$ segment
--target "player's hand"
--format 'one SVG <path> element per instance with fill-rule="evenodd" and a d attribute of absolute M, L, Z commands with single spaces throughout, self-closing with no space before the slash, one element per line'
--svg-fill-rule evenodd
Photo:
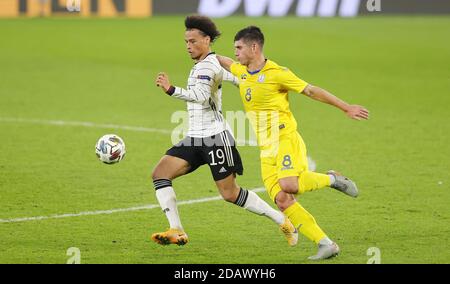
<path fill-rule="evenodd" d="M 356 120 L 363 120 L 361 119 L 367 120 L 369 117 L 369 111 L 365 108 L 363 106 L 355 105 L 350 105 L 345 111 L 348 117 L 349 117 Z"/>
<path fill-rule="evenodd" d="M 157 86 L 162 88 L 164 92 L 168 92 L 166 91 L 169 90 L 170 86 L 171 86 L 168 75 L 163 72 L 159 72 L 157 77 L 156 80 L 156 84 Z"/>

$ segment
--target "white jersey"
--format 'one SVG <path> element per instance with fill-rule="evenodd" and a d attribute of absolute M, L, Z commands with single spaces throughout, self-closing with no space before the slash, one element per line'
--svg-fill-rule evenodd
<path fill-rule="evenodd" d="M 187 136 L 191 137 L 202 138 L 209 137 L 230 129 L 222 114 L 222 81 L 229 81 L 238 86 L 238 80 L 229 72 L 222 68 L 215 54 L 210 52 L 203 60 L 196 63 L 191 70 L 188 80 L 187 90 L 176 86 L 174 92 L 171 96 L 187 101 L 187 108 L 189 115 L 189 128 Z"/>

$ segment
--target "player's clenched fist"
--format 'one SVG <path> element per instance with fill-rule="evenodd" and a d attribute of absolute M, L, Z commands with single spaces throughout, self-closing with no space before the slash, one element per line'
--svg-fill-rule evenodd
<path fill-rule="evenodd" d="M 157 86 L 162 88 L 164 92 L 167 92 L 169 89 L 171 85 L 169 80 L 168 75 L 163 72 L 159 72 L 156 79 L 156 84 Z"/>

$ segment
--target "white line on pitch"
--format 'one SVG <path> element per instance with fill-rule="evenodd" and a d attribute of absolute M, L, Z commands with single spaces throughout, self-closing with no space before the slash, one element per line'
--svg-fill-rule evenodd
<path fill-rule="evenodd" d="M 142 132 L 153 132 L 167 134 L 171 134 L 172 131 L 165 129 L 152 128 L 136 126 L 132 126 L 111 124 L 101 124 L 90 122 L 71 121 L 55 120 L 28 119 L 4 117 L 0 117 L 0 121 L 7 122 L 39 124 L 43 125 L 66 126 L 75 126 L 95 128 L 119 129 Z"/>
<path fill-rule="evenodd" d="M 102 215 L 118 213 L 123 212 L 130 212 L 142 210 L 148 210 L 158 208 L 161 206 L 153 204 L 149 205 L 139 206 L 138 207 L 122 208 L 109 210 L 89 211 L 77 213 L 72 213 L 57 215 L 43 216 L 27 217 L 7 219 L 0 219 L 0 223 L 17 223 L 22 222 L 43 220 L 52 219 L 57 219 L 75 217 L 97 215 Z M 220 196 L 213 196 L 215 197 L 210 197 L 177 202 L 177 205 L 184 205 L 214 201 L 224 199 Z M 256 188 L 251 191 L 258 193 L 266 190 L 263 188 Z"/>
<path fill-rule="evenodd" d="M 142 132 L 158 133 L 167 134 L 181 134 L 181 131 L 176 132 L 168 129 L 152 128 L 138 126 L 134 126 L 111 124 L 102 124 L 90 122 L 73 121 L 55 120 L 30 119 L 20 118 L 4 117 L 0 117 L 0 122 L 23 123 L 59 126 L 65 126 L 86 127 L 93 128 L 116 129 L 127 130 L 131 131 Z M 236 139 L 237 145 L 248 146 L 256 146 L 257 142 L 252 140 Z"/>

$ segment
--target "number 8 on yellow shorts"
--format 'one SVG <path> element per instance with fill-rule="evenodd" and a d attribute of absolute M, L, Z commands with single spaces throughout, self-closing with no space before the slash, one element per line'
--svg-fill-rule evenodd
<path fill-rule="evenodd" d="M 271 199 L 275 201 L 275 197 L 281 190 L 277 180 L 285 177 L 298 176 L 303 172 L 308 170 L 307 156 L 305 143 L 297 131 L 290 132 L 292 133 L 281 135 L 277 145 L 272 145 L 270 150 L 261 149 L 261 167 L 262 179 Z"/>

